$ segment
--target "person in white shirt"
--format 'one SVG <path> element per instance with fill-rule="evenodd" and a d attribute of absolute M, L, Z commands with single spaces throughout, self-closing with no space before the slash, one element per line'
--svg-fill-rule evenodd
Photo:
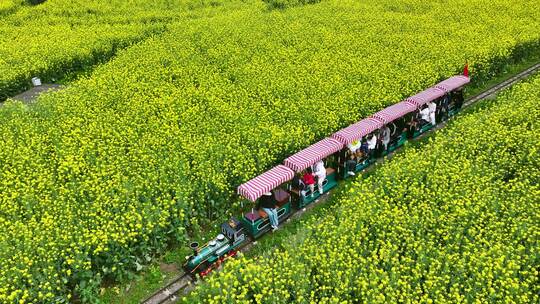
<path fill-rule="evenodd" d="M 390 142 L 391 134 L 390 128 L 386 125 L 382 128 L 381 134 L 382 140 L 382 142 L 384 146 L 384 150 L 387 150 L 389 142 Z"/>
<path fill-rule="evenodd" d="M 421 119 L 429 123 L 430 121 L 430 111 L 428 106 L 425 107 L 425 108 L 420 111 L 420 113 Z"/>
<path fill-rule="evenodd" d="M 371 150 L 375 149 L 377 141 L 377 136 L 374 134 L 372 134 L 372 135 L 368 141 L 368 149 Z"/>
<path fill-rule="evenodd" d="M 324 193 L 323 192 L 323 181 L 325 180 L 326 176 L 326 170 L 324 166 L 324 162 L 321 160 L 316 163 L 315 163 L 313 167 L 314 167 L 313 171 L 315 176 L 317 176 L 318 181 L 318 189 L 320 194 Z"/>
<path fill-rule="evenodd" d="M 367 141 L 368 145 L 368 152 L 371 156 L 376 148 L 377 144 L 377 136 L 374 134 L 372 134 L 371 138 Z"/>
<path fill-rule="evenodd" d="M 436 104 L 432 101 L 428 103 L 429 115 L 430 121 L 432 125 L 436 125 Z"/>

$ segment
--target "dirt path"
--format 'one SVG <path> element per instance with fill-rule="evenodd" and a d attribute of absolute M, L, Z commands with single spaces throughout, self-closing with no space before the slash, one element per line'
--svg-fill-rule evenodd
<path fill-rule="evenodd" d="M 65 86 L 57 84 L 42 84 L 42 85 L 34 87 L 26 91 L 11 98 L 12 99 L 20 101 L 24 103 L 30 104 L 35 102 L 37 100 L 38 96 L 44 93 L 49 92 L 57 91 L 64 88 Z"/>

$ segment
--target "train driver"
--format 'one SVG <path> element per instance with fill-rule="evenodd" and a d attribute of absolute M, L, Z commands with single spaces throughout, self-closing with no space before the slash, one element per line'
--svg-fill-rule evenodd
<path fill-rule="evenodd" d="M 464 100 L 463 89 L 457 89 L 459 90 L 455 90 L 452 94 L 453 95 L 452 98 L 454 101 L 455 107 L 456 109 L 460 109 L 462 107 Z"/>

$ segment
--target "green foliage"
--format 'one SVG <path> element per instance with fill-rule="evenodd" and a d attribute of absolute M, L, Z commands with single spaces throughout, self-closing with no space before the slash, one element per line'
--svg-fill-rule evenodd
<path fill-rule="evenodd" d="M 224 213 L 238 210 L 242 205 L 235 197 L 235 187 L 280 162 L 286 156 L 357 120 L 460 71 L 467 59 L 477 83 L 485 80 L 509 62 L 521 59 L 539 50 L 538 13 L 528 1 L 451 0 L 445 3 L 419 1 L 417 7 L 408 2 L 335 0 L 281 12 L 268 12 L 260 1 L 249 4 L 241 2 L 223 8 L 189 12 L 190 19 L 174 19 L 161 35 L 150 35 L 143 41 L 119 52 L 116 58 L 61 92 L 45 95 L 32 107 L 9 102 L 0 109 L 0 193 L 0 301 L 19 301 L 50 302 L 56 299 L 67 301 L 73 289 L 86 300 L 92 300 L 101 279 L 123 280 L 165 246 L 169 240 L 186 241 L 186 229 L 200 226 Z M 145 1 L 140 8 L 103 6 L 112 16 L 106 24 L 128 24 L 126 28 L 96 26 L 97 35 L 81 33 L 78 44 L 64 44 L 62 35 L 52 40 L 61 45 L 57 52 L 93 54 L 92 39 L 110 31 L 112 38 L 99 45 L 107 49 L 120 34 L 129 45 L 140 33 L 140 23 L 155 26 L 152 7 L 156 2 Z M 87 9 L 100 11 L 101 6 L 64 11 L 51 0 L 31 9 L 53 14 L 72 14 L 72 22 L 89 19 Z M 28 22 L 36 16 L 22 8 L 15 15 L 23 25 L 22 13 L 28 14 Z M 10 48 L 24 54 L 22 45 L 35 45 L 39 39 Z M 64 71 L 47 59 L 48 71 Z M 64 55 L 56 61 L 60 67 L 71 56 Z M 130 20 L 139 20 L 130 31 Z M 132 14 L 114 14 L 122 10 Z"/>
<path fill-rule="evenodd" d="M 540 75 L 530 82 L 522 84 L 478 112 L 460 117 L 421 148 L 409 148 L 366 179 L 356 181 L 336 205 L 336 209 L 321 218 L 312 218 L 301 233 L 291 237 L 284 247 L 257 259 L 242 258 L 229 262 L 222 271 L 209 278 L 185 299 L 186 303 L 362 303 L 387 303 L 410 302 L 434 303 L 477 302 L 512 303 L 538 303 L 540 294 L 538 266 L 540 211 L 538 198 L 540 194 L 540 144 L 537 139 L 540 135 L 538 99 L 540 95 Z"/>

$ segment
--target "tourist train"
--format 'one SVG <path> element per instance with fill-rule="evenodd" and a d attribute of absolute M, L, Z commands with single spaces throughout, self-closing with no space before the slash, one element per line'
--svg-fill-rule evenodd
<path fill-rule="evenodd" d="M 224 260 L 235 255 L 240 247 L 250 240 L 256 239 L 279 225 L 297 210 L 303 209 L 329 190 L 336 186 L 339 181 L 347 178 L 364 169 L 381 157 L 400 147 L 408 140 L 415 138 L 456 114 L 462 107 L 464 100 L 463 87 L 470 82 L 467 71 L 463 75 L 453 76 L 417 94 L 384 109 L 362 120 L 347 127 L 285 159 L 282 164 L 267 171 L 238 187 L 237 191 L 240 196 L 250 201 L 254 204 L 250 211 L 221 225 L 221 233 L 202 247 L 197 243 L 189 244 L 194 253 L 187 257 L 184 268 L 187 273 L 205 275 L 220 265 Z M 272 206 L 270 216 L 261 205 L 261 201 Z"/>

